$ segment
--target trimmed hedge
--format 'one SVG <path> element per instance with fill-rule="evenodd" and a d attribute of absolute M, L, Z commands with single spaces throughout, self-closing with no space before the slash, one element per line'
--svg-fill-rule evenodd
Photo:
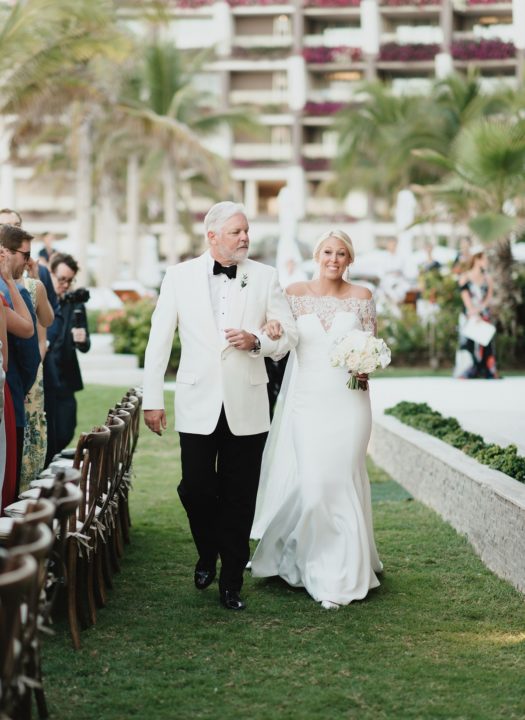
<path fill-rule="evenodd" d="M 512 444 L 504 448 L 495 444 L 487 444 L 480 435 L 463 430 L 457 420 L 451 417 L 445 417 L 425 403 L 416 403 L 403 401 L 385 410 L 385 414 L 394 416 L 403 423 L 434 436 L 455 447 L 480 462 L 504 473 L 520 482 L 525 482 L 525 457 L 518 455 L 516 446 Z"/>
<path fill-rule="evenodd" d="M 113 345 L 116 353 L 134 354 L 138 358 L 140 367 L 144 367 L 144 358 L 151 325 L 151 317 L 155 308 L 155 303 L 147 299 L 125 303 L 123 309 L 111 320 L 110 330 L 113 335 Z M 169 373 L 176 373 L 178 368 L 181 348 L 178 333 L 175 333 L 171 354 L 167 369 Z"/>

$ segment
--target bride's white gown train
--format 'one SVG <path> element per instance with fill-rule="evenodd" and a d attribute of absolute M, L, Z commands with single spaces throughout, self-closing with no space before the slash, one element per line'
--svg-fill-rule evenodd
<path fill-rule="evenodd" d="M 366 452 L 371 430 L 371 415 L 369 391 L 347 389 L 348 373 L 343 369 L 330 367 L 329 354 L 333 341 L 355 328 L 373 330 L 376 321 L 373 301 L 365 300 L 290 296 L 290 302 L 297 321 L 299 336 L 294 377 L 288 392 L 282 417 L 271 434 L 264 460 L 261 484 L 252 536 L 262 538 L 252 559 L 252 574 L 257 577 L 280 576 L 292 586 L 305 588 L 315 600 L 343 605 L 365 597 L 370 589 L 380 585 L 375 573 L 382 570 L 374 540 L 369 482 L 366 467 Z"/>

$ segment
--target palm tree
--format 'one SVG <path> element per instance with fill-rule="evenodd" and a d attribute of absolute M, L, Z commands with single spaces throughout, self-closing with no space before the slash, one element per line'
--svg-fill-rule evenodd
<path fill-rule="evenodd" d="M 210 100 L 195 86 L 195 78 L 207 56 L 200 54 L 196 56 L 181 52 L 173 44 L 158 42 L 145 47 L 139 67 L 133 67 L 122 91 L 119 107 L 125 129 L 120 135 L 120 141 L 125 144 L 133 143 L 134 151 L 130 158 L 130 172 L 137 168 L 137 158 L 141 160 L 143 174 L 149 172 L 150 182 L 160 177 L 163 190 L 164 222 L 168 249 L 168 262 L 173 263 L 177 260 L 175 237 L 180 220 L 178 207 L 185 207 L 184 191 L 193 180 L 215 198 L 230 184 L 225 161 L 206 147 L 206 138 L 222 125 L 248 127 L 254 127 L 244 109 L 222 112 L 212 110 Z"/>
<path fill-rule="evenodd" d="M 482 118 L 470 122 L 458 135 L 447 154 L 431 151 L 419 153 L 425 160 L 438 166 L 447 173 L 441 182 L 431 189 L 435 197 L 453 208 L 461 207 L 468 218 L 471 230 L 486 244 L 494 244 L 493 262 L 495 281 L 495 298 L 498 317 L 508 332 L 516 335 L 516 310 L 519 300 L 512 274 L 511 238 L 514 232 L 522 232 L 525 220 L 525 121 L 512 118 Z"/>
<path fill-rule="evenodd" d="M 87 266 L 87 247 L 91 238 L 92 218 L 92 175 L 93 131 L 100 109 L 107 100 L 107 87 L 103 84 L 108 72 L 105 63 L 114 64 L 123 61 L 130 47 L 128 39 L 117 29 L 115 8 L 111 0 L 62 0 L 58 3 L 47 0 L 19 0 L 5 17 L 0 33 L 0 72 L 4 81 L 0 103 L 0 113 L 15 117 L 14 126 L 15 139 L 32 137 L 36 142 L 50 132 L 56 137 L 62 135 L 63 147 L 68 149 L 75 168 L 76 182 L 76 239 L 80 264 L 85 278 Z"/>
<path fill-rule="evenodd" d="M 435 115 L 428 112 L 428 100 L 418 96 L 395 96 L 387 85 L 376 83 L 363 85 L 364 102 L 356 106 L 350 106 L 341 112 L 336 123 L 339 140 L 339 150 L 334 166 L 337 178 L 334 189 L 342 196 L 354 189 L 365 190 L 378 197 L 394 197 L 398 191 L 412 184 L 436 180 L 436 172 L 429 171 L 425 163 L 410 153 L 416 147 L 438 147 L 436 139 L 439 135 Z"/>
<path fill-rule="evenodd" d="M 509 110 L 515 100 L 511 90 L 489 95 L 483 93 L 477 72 L 471 71 L 465 76 L 455 75 L 434 83 L 430 96 L 412 95 L 396 96 L 386 84 L 366 84 L 363 89 L 364 101 L 356 106 L 347 108 L 341 113 L 336 127 L 339 133 L 339 150 L 335 168 L 337 176 L 335 186 L 342 195 L 353 189 L 363 189 L 378 197 L 392 198 L 403 188 L 416 185 L 424 190 L 424 186 L 436 182 L 445 172 L 440 166 L 428 163 L 425 154 L 417 151 L 423 149 L 445 154 L 460 131 L 473 120 L 482 117 L 497 115 Z"/>

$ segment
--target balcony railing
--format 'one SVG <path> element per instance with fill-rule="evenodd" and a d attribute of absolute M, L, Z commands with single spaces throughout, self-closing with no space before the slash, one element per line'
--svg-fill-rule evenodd
<path fill-rule="evenodd" d="M 381 0 L 381 5 L 388 7 L 413 7 L 434 6 L 438 6 L 442 5 L 442 0 Z"/>
<path fill-rule="evenodd" d="M 292 157 L 292 148 L 291 144 L 259 143 L 235 143 L 233 150 L 233 158 L 235 162 L 253 162 L 266 161 L 279 162 L 290 161 Z"/>
<path fill-rule="evenodd" d="M 337 114 L 346 104 L 342 102 L 314 102 L 310 101 L 305 104 L 304 111 L 305 115 L 316 116 L 323 116 Z"/>
<path fill-rule="evenodd" d="M 311 47 L 303 49 L 303 56 L 308 63 L 317 64 L 335 63 L 339 64 L 352 62 L 360 62 L 362 58 L 362 52 L 360 48 L 344 47 Z"/>
<path fill-rule="evenodd" d="M 430 61 L 434 60 L 435 56 L 440 52 L 440 47 L 436 44 L 403 44 L 393 42 L 382 45 L 380 49 L 379 60 L 385 62 L 397 62 Z"/>
<path fill-rule="evenodd" d="M 325 172 L 330 170 L 330 160 L 326 158 L 310 158 L 302 157 L 302 165 L 306 172 Z"/>
<path fill-rule="evenodd" d="M 467 6 L 488 6 L 500 4 L 511 4 L 511 0 L 467 0 Z"/>
<path fill-rule="evenodd" d="M 290 3 L 285 0 L 227 0 L 228 4 L 233 7 L 249 7 L 260 6 L 283 5 L 287 5 Z"/>
<path fill-rule="evenodd" d="M 355 7 L 359 7 L 361 3 L 361 0 L 305 0 L 304 5 L 305 7 L 320 8 L 333 8 L 337 7 L 342 8 Z"/>
<path fill-rule="evenodd" d="M 251 60 L 273 60 L 286 58 L 289 54 L 289 48 L 283 47 L 269 47 L 265 46 L 253 47 L 237 47 L 232 48 L 231 57 L 236 59 Z"/>
<path fill-rule="evenodd" d="M 214 0 L 176 0 L 176 7 L 182 9 L 196 9 L 213 5 Z"/>
<path fill-rule="evenodd" d="M 282 106 L 287 107 L 288 101 L 288 90 L 280 90 L 262 89 L 242 90 L 231 90 L 229 96 L 230 103 L 233 105 L 242 104 L 250 104 L 258 106 L 274 106 L 277 108 Z"/>
<path fill-rule="evenodd" d="M 516 58 L 516 50 L 513 43 L 500 40 L 494 40 L 486 39 L 477 41 L 459 41 L 452 44 L 451 52 L 454 59 L 459 60 L 503 60 Z"/>

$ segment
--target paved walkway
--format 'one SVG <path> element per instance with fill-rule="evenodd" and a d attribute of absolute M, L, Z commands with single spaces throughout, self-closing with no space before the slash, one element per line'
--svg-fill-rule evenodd
<path fill-rule="evenodd" d="M 512 443 L 516 445 L 520 454 L 525 455 L 525 375 L 517 377 L 508 377 L 501 380 L 461 380 L 443 377 L 394 378 L 390 379 L 376 378 L 371 384 L 372 409 L 375 415 L 402 400 L 427 403 L 434 409 L 446 416 L 455 417 L 465 430 L 480 434 L 486 441 L 506 446 Z"/>

